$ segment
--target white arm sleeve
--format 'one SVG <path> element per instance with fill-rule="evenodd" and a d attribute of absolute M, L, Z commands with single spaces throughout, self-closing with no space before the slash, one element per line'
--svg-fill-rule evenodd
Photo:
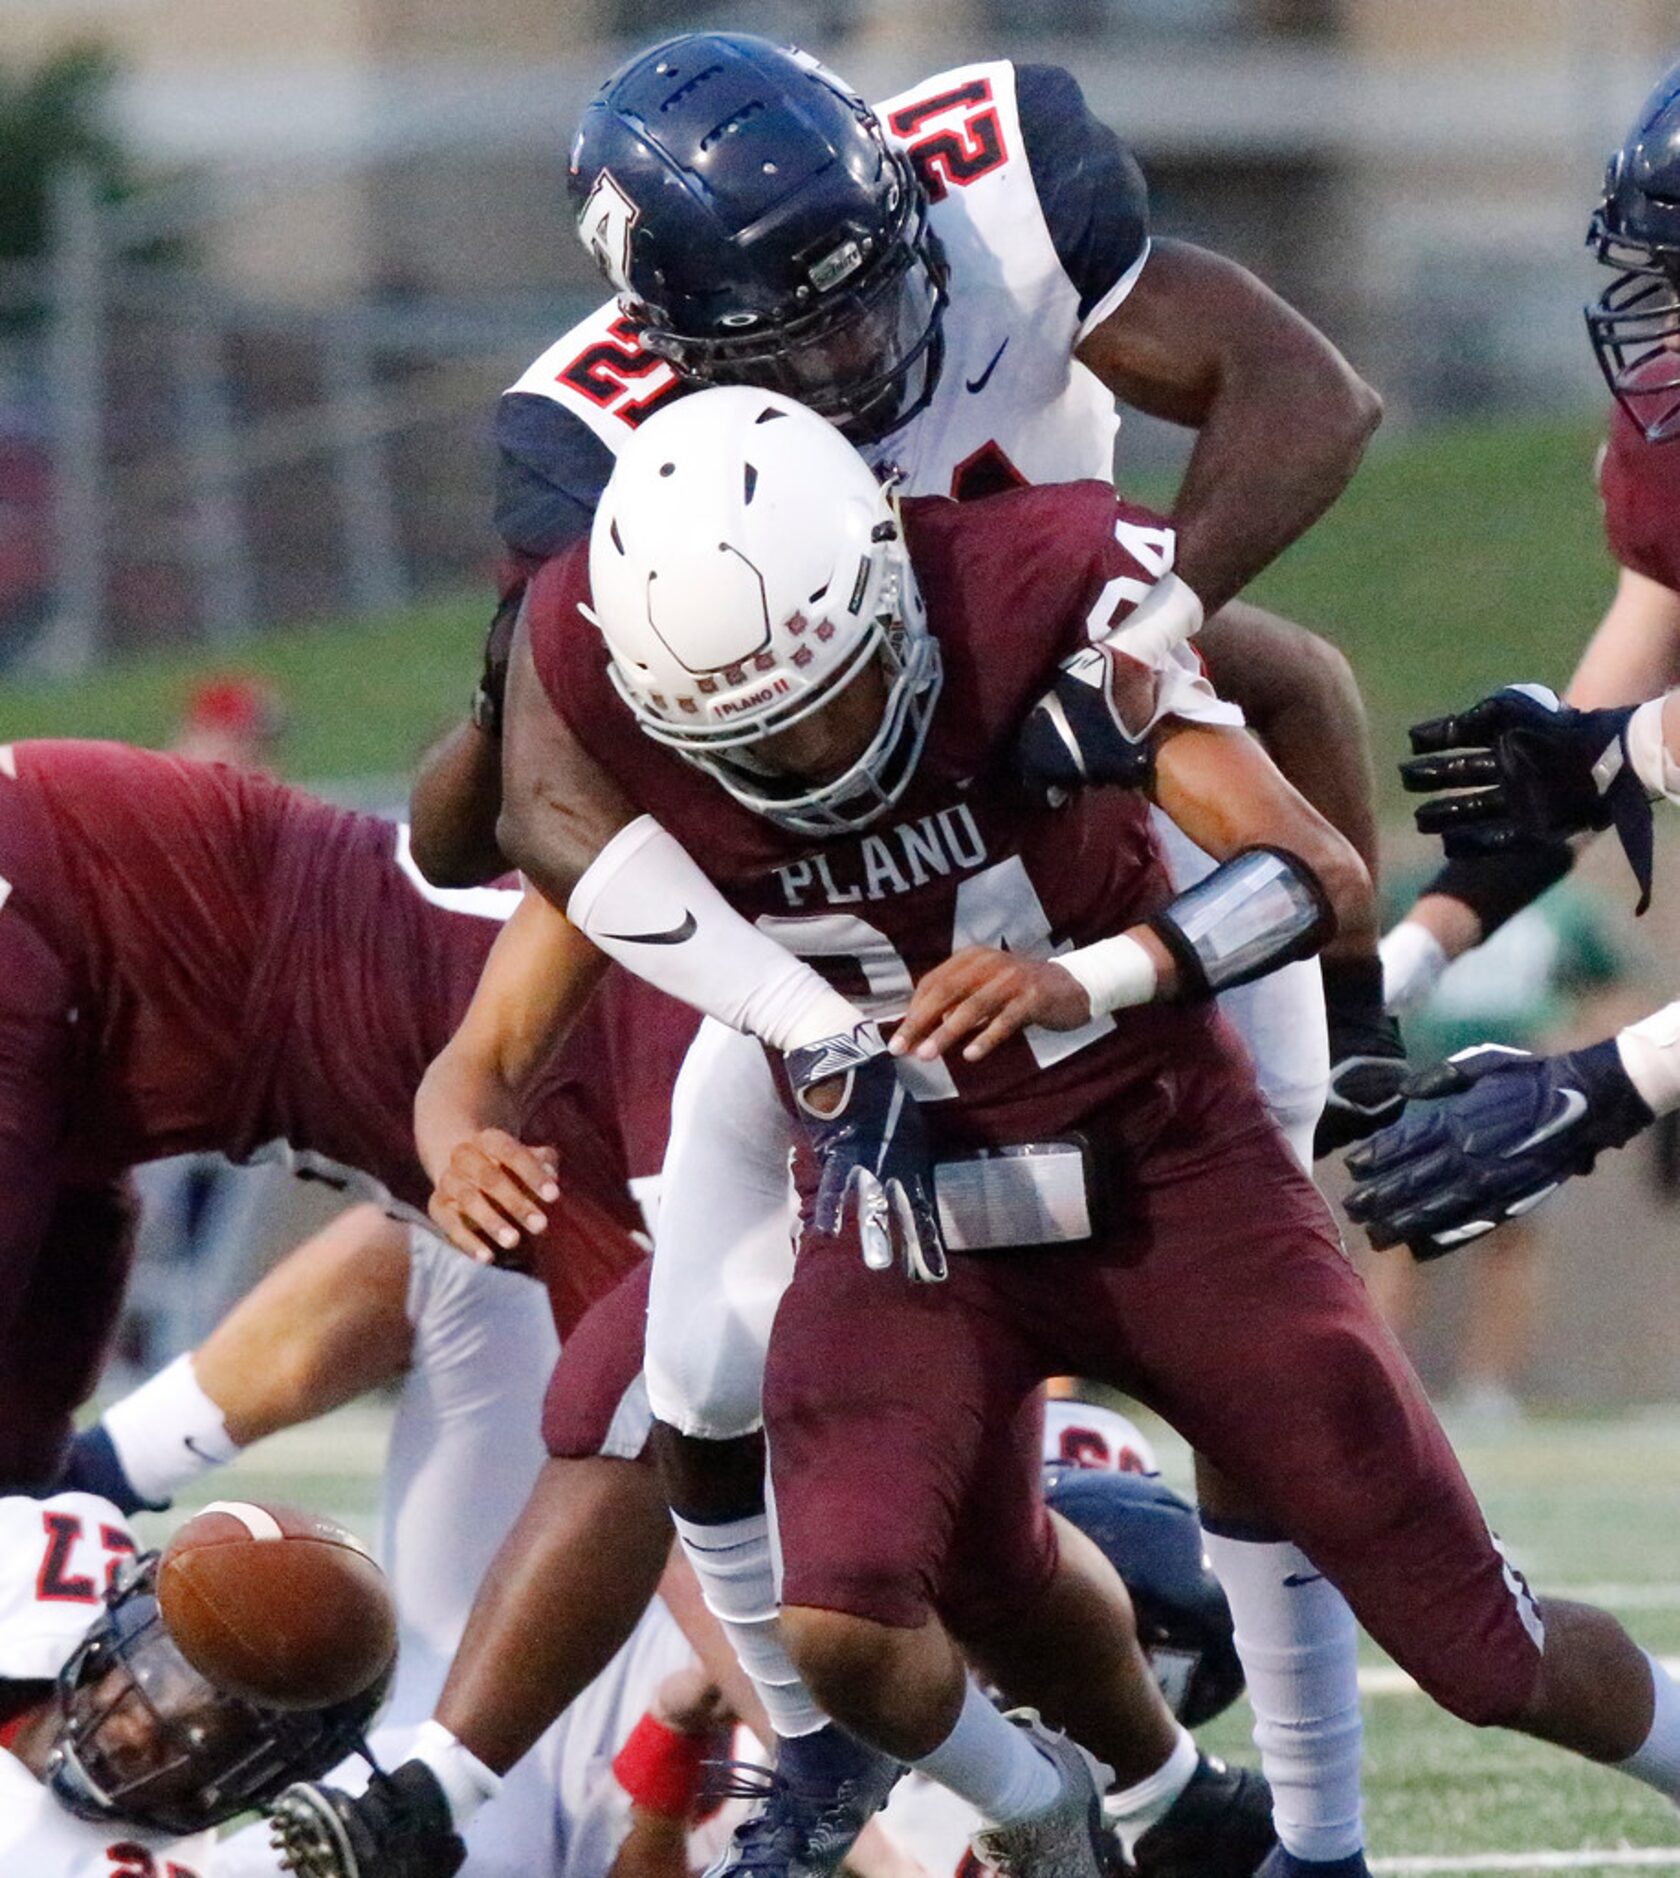
<path fill-rule="evenodd" d="M 573 922 L 594 944 L 627 969 L 689 1005 L 784 1052 L 851 1030 L 865 1021 L 862 1013 L 807 965 L 736 912 L 681 845 L 652 817 L 643 815 L 618 832 L 577 882 L 565 909 Z"/>

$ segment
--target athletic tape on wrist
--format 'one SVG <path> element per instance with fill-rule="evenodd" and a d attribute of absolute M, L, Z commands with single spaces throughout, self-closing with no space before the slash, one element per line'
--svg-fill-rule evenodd
<path fill-rule="evenodd" d="M 1093 1017 L 1153 1001 L 1158 988 L 1158 970 L 1150 954 L 1138 941 L 1124 933 L 1060 955 L 1053 962 L 1069 972 L 1088 993 Z"/>
<path fill-rule="evenodd" d="M 1379 956 L 1382 968 L 1384 1008 L 1391 1014 L 1401 1014 L 1430 993 L 1451 962 L 1439 939 L 1423 923 L 1409 919 L 1400 921 L 1379 943 Z"/>

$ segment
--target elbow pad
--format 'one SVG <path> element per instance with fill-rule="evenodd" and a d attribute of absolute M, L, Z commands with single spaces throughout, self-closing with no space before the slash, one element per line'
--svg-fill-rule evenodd
<path fill-rule="evenodd" d="M 803 961 L 737 913 L 676 839 L 650 816 L 642 815 L 615 834 L 578 881 L 565 908 L 573 923 L 600 949 L 631 972 L 687 1004 L 784 1052 L 856 1028 L 864 1016 Z"/>
<path fill-rule="evenodd" d="M 1301 860 L 1284 850 L 1260 847 L 1243 850 L 1176 898 L 1147 922 L 1178 965 L 1183 996 L 1211 996 L 1261 977 L 1286 964 L 1314 955 L 1335 933 L 1337 920 L 1318 878 Z"/>

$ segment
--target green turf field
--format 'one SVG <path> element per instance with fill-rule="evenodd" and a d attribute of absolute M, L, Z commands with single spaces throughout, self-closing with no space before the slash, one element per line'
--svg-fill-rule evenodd
<path fill-rule="evenodd" d="M 1337 508 L 1256 585 L 1253 595 L 1322 630 L 1350 654 L 1366 688 L 1386 785 L 1405 723 L 1512 678 L 1541 677 L 1561 682 L 1609 593 L 1613 573 L 1600 536 L 1591 472 L 1599 419 L 1446 430 L 1380 444 Z M 234 659 L 158 658 L 102 672 L 87 684 L 0 683 L 0 740 L 31 735 L 107 736 L 154 744 L 164 738 L 195 674 L 229 664 L 270 675 L 283 688 L 291 710 L 282 766 L 288 775 L 321 779 L 401 775 L 423 743 L 463 708 L 476 672 L 487 602 L 469 594 L 391 621 L 272 635 Z"/>
<path fill-rule="evenodd" d="M 1626 1780 L 1514 1736 L 1473 1731 L 1443 1714 L 1399 1681 L 1382 1655 L 1366 1645 L 1369 1839 L 1378 1871 L 1419 1874 L 1565 1872 L 1588 1878 L 1632 1869 L 1680 1875 L 1680 1817 L 1659 1798 Z M 1680 1657 L 1680 1416 L 1679 1412 L 1612 1420 L 1544 1420 L 1492 1437 L 1466 1438 L 1460 1449 L 1497 1530 L 1538 1589 L 1601 1603 L 1619 1614 L 1642 1643 L 1671 1658 Z M 257 1498 L 293 1499 L 336 1513 L 370 1537 L 384 1420 L 377 1409 L 357 1408 L 259 1447 L 247 1460 L 207 1482 L 198 1500 L 225 1497 L 231 1488 Z M 1245 1704 L 1204 1731 L 1207 1744 L 1236 1758 L 1252 1760 Z M 1181 1487 L 1189 1477 L 1184 1449 L 1163 1430 L 1160 1441 L 1165 1472 Z"/>

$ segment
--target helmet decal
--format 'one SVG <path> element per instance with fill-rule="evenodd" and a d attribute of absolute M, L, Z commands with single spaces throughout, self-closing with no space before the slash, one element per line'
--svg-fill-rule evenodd
<path fill-rule="evenodd" d="M 631 295 L 630 270 L 630 243 L 640 211 L 608 168 L 601 170 L 578 216 L 578 234 L 620 294 Z"/>

